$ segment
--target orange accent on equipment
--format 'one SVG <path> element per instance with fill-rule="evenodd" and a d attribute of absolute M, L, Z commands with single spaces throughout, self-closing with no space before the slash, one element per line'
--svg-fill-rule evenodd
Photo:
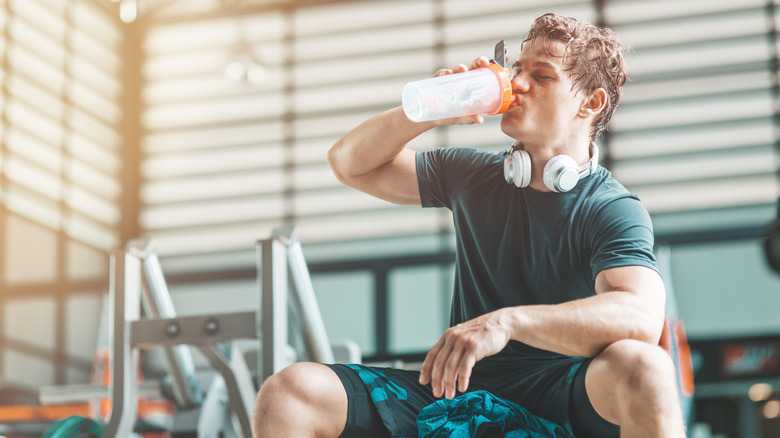
<path fill-rule="evenodd" d="M 0 423 L 27 422 L 56 421 L 71 416 L 79 416 L 96 419 L 109 420 L 112 402 L 111 398 L 101 397 L 97 403 L 86 402 L 80 403 L 40 405 L 6 405 L 0 406 Z M 137 399 L 136 411 L 138 419 L 146 419 L 156 417 L 170 417 L 175 413 L 176 407 L 174 403 L 165 399 L 149 399 L 140 395 Z M 93 356 L 93 383 L 104 386 L 110 386 L 112 381 L 110 370 L 110 356 L 107 349 L 101 349 Z M 166 438 L 169 434 L 142 434 L 142 438 Z M 140 384 L 144 379 L 139 369 L 138 380 Z"/>
<path fill-rule="evenodd" d="M 41 421 L 50 421 L 59 420 L 74 415 L 78 415 L 88 417 L 92 414 L 89 404 L 82 403 L 82 404 L 48 405 L 20 405 L 0 406 L 0 422 L 18 422 Z"/>
<path fill-rule="evenodd" d="M 677 320 L 673 323 L 666 317 L 659 345 L 674 359 L 674 350 L 676 350 L 677 356 L 676 368 L 679 375 L 680 389 L 685 396 L 692 396 L 695 388 L 693 375 L 692 358 L 690 347 L 687 341 L 683 324 L 681 320 Z"/>
<path fill-rule="evenodd" d="M 495 74 L 501 85 L 502 91 L 502 99 L 500 107 L 496 112 L 488 113 L 488 115 L 495 115 L 503 113 L 507 110 L 511 103 L 515 101 L 515 97 L 512 92 L 511 80 L 505 68 L 493 62 L 492 61 L 489 65 L 491 71 Z"/>
<path fill-rule="evenodd" d="M 681 375 L 681 389 L 684 394 L 688 396 L 692 396 L 695 388 L 694 381 L 691 350 L 685 332 L 682 320 L 679 320 L 675 322 L 673 329 L 678 345 L 678 356 L 680 361 Z"/>

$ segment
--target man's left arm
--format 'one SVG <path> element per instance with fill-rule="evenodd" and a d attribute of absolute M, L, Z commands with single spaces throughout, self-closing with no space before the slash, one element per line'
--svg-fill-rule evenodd
<path fill-rule="evenodd" d="M 663 327 L 665 303 L 665 292 L 661 276 L 652 269 L 642 266 L 625 266 L 605 269 L 598 274 L 595 281 L 595 296 L 553 305 L 533 305 L 503 308 L 450 328 L 444 334 L 428 353 L 422 367 L 420 381 L 424 384 L 431 383 L 435 396 L 454 397 L 457 381 L 460 392 L 467 389 L 471 370 L 477 361 L 501 351 L 511 339 L 542 349 L 572 356 L 595 356 L 610 344 L 623 339 L 632 339 L 657 344 Z"/>
<path fill-rule="evenodd" d="M 665 291 L 661 277 L 655 270 L 641 266 L 627 266 L 606 269 L 597 275 L 595 283 L 596 295 L 588 298 L 546 306 L 523 306 L 499 311 L 508 311 L 511 338 L 535 347 L 572 356 L 595 356 L 610 344 L 623 339 L 632 339 L 654 344 L 658 344 L 663 326 L 665 303 Z"/>

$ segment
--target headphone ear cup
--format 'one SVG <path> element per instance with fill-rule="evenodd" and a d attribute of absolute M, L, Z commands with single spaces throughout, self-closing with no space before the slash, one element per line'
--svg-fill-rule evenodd
<path fill-rule="evenodd" d="M 579 170 L 576 161 L 572 158 L 566 155 L 558 155 L 549 160 L 545 167 L 543 174 L 543 182 L 548 189 L 554 192 L 567 192 L 576 186 L 579 179 Z"/>
<path fill-rule="evenodd" d="M 530 156 L 527 152 L 523 150 L 519 150 L 514 153 L 520 157 L 520 164 L 519 169 L 523 169 L 522 170 L 519 187 L 523 188 L 529 186 L 531 178 L 531 160 Z"/>
<path fill-rule="evenodd" d="M 531 163 L 530 156 L 526 151 L 518 150 L 513 152 L 510 156 L 505 159 L 504 164 L 504 175 L 507 182 L 511 183 L 520 188 L 526 187 L 530 184 L 531 174 Z"/>

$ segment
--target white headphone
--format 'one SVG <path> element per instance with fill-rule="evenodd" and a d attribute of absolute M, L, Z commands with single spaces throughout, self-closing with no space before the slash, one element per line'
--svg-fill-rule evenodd
<path fill-rule="evenodd" d="M 560 193 L 568 191 L 575 187 L 579 180 L 595 173 L 598 163 L 599 150 L 595 143 L 591 143 L 590 150 L 591 157 L 588 163 L 578 166 L 574 159 L 566 155 L 557 155 L 550 159 L 545 166 L 543 174 L 544 185 L 551 191 Z M 507 182 L 521 188 L 527 187 L 530 183 L 531 177 L 531 157 L 525 150 L 515 149 L 504 161 L 504 176 Z"/>

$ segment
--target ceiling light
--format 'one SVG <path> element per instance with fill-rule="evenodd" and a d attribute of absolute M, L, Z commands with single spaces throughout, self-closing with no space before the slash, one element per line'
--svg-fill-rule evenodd
<path fill-rule="evenodd" d="M 137 17 L 137 0 L 122 0 L 120 4 L 119 11 L 120 18 L 122 22 L 126 23 L 130 23 L 134 21 Z"/>

